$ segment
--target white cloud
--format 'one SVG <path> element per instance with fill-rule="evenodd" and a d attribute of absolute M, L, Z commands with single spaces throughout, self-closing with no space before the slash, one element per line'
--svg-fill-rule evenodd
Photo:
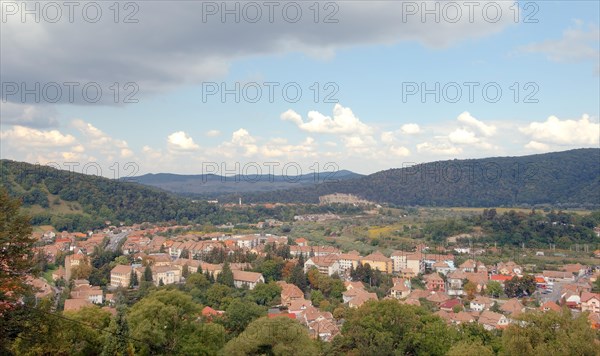
<path fill-rule="evenodd" d="M 183 131 L 178 131 L 173 133 L 168 136 L 167 141 L 169 149 L 176 151 L 191 151 L 199 149 L 199 147 L 193 140 L 190 136 Z"/>
<path fill-rule="evenodd" d="M 410 151 L 408 148 L 400 146 L 391 146 L 390 148 L 390 152 L 394 155 L 400 157 L 405 157 L 410 155 Z"/>
<path fill-rule="evenodd" d="M 112 160 L 116 156 L 123 158 L 129 158 L 133 156 L 133 152 L 129 147 L 126 141 L 114 138 L 110 136 L 90 123 L 84 121 L 80 119 L 76 119 L 71 122 L 71 125 L 80 131 L 86 138 L 84 145 L 90 149 L 99 151 L 103 155 L 107 157 L 107 159 Z"/>
<path fill-rule="evenodd" d="M 417 150 L 419 153 L 423 153 L 439 155 L 457 155 L 462 153 L 462 148 L 453 146 L 449 144 L 445 143 L 436 143 L 424 142 L 417 145 Z"/>
<path fill-rule="evenodd" d="M 496 133 L 496 126 L 488 125 L 481 121 L 475 118 L 468 112 L 463 112 L 458 116 L 457 120 L 460 122 L 472 127 L 476 129 L 483 135 L 487 137 L 492 136 Z"/>
<path fill-rule="evenodd" d="M 15 125 L 39 128 L 58 127 L 58 122 L 56 118 L 56 111 L 53 107 L 42 105 L 36 105 L 36 106 L 10 102 L 3 102 L 0 106 L 0 117 L 3 125 Z"/>
<path fill-rule="evenodd" d="M 528 126 L 520 128 L 520 131 L 528 136 L 534 141 L 551 144 L 566 145 L 571 145 L 575 146 L 580 145 L 598 146 L 600 143 L 600 125 L 590 121 L 589 115 L 583 115 L 581 119 L 577 120 L 568 119 L 566 120 L 561 120 L 555 116 L 551 116 L 544 122 L 531 122 Z"/>
<path fill-rule="evenodd" d="M 450 133 L 448 136 L 449 141 L 453 143 L 460 144 L 464 144 L 468 145 L 478 143 L 480 142 L 480 139 L 476 137 L 475 133 L 471 131 L 462 128 L 458 128 Z"/>
<path fill-rule="evenodd" d="M 550 149 L 550 146 L 546 144 L 535 141 L 531 141 L 524 146 L 524 147 L 528 149 L 540 151 L 546 151 Z"/>
<path fill-rule="evenodd" d="M 335 104 L 333 111 L 333 118 L 322 114 L 316 111 L 310 111 L 307 116 L 307 121 L 305 122 L 300 115 L 290 109 L 279 116 L 283 120 L 292 122 L 297 125 L 300 129 L 307 132 L 316 133 L 345 134 L 353 134 L 368 135 L 374 130 L 367 125 L 361 122 L 359 118 L 355 116 L 350 108 L 344 107 L 339 104 Z"/>
<path fill-rule="evenodd" d="M 421 130 L 418 124 L 410 123 L 402 125 L 401 130 L 402 133 L 409 135 L 417 134 L 421 132 Z"/>
<path fill-rule="evenodd" d="M 211 137 L 215 137 L 220 135 L 222 133 L 218 130 L 210 130 L 206 132 L 206 136 Z"/>
<path fill-rule="evenodd" d="M 382 142 L 386 144 L 390 144 L 394 142 L 396 139 L 393 131 L 386 131 L 386 132 L 382 132 L 380 137 Z"/>
<path fill-rule="evenodd" d="M 48 148 L 57 147 L 63 147 L 75 144 L 76 142 L 76 138 L 69 134 L 64 134 L 57 130 L 41 130 L 20 126 L 13 126 L 12 128 L 5 131 L 0 131 L 0 137 L 3 141 L 5 140 L 10 141 L 11 146 L 20 147 L 44 147 Z"/>
<path fill-rule="evenodd" d="M 566 29 L 560 39 L 548 40 L 538 43 L 534 43 L 520 47 L 520 51 L 531 53 L 542 53 L 547 55 L 548 59 L 558 62 L 576 62 L 586 60 L 591 60 L 595 61 L 597 66 L 600 55 L 598 48 L 598 44 L 600 41 L 600 28 L 596 25 L 590 25 L 584 29 L 581 21 L 577 21 L 576 26 Z"/>

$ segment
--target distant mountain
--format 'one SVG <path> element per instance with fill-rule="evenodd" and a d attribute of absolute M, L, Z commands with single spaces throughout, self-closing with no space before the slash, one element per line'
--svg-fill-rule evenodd
<path fill-rule="evenodd" d="M 342 180 L 336 183 L 324 183 L 308 188 L 291 189 L 260 193 L 249 193 L 242 195 L 245 202 L 296 202 L 317 203 L 319 196 L 334 193 L 344 193 L 353 194 L 369 201 L 399 205 L 442 206 L 472 206 L 476 207 L 530 205 L 541 204 L 600 207 L 600 149 L 591 148 L 516 157 L 499 157 L 479 159 L 439 161 L 398 169 L 392 169 L 355 179 Z"/>
<path fill-rule="evenodd" d="M 331 173 L 309 174 L 295 176 L 269 175 L 247 175 L 223 176 L 211 174 L 199 175 L 182 175 L 165 173 L 153 174 L 147 174 L 127 179 L 141 184 L 158 188 L 182 195 L 204 197 L 217 197 L 224 194 L 235 194 L 253 192 L 266 192 L 301 187 L 313 186 L 319 183 L 330 181 L 338 181 L 363 177 L 362 175 L 346 170 L 342 170 Z"/>
<path fill-rule="evenodd" d="M 84 230 L 105 226 L 106 219 L 115 224 L 119 222 L 138 222 L 188 221 L 223 223 L 229 221 L 236 221 L 234 217 L 226 216 L 217 205 L 203 202 L 195 202 L 155 188 L 91 175 L 87 175 L 61 170 L 46 166 L 35 165 L 3 159 L 0 163 L 0 186 L 7 190 L 10 196 L 22 198 L 24 208 L 29 210 L 34 225 L 52 225 L 59 230 Z"/>

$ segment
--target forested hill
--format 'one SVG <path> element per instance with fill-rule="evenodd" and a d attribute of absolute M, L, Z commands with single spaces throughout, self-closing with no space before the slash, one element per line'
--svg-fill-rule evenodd
<path fill-rule="evenodd" d="M 287 189 L 291 188 L 313 186 L 320 181 L 334 179 L 339 180 L 343 180 L 362 177 L 362 175 L 345 170 L 341 170 L 331 174 L 322 174 L 318 177 L 313 174 L 307 174 L 290 177 L 284 177 L 280 175 L 254 175 L 250 174 L 246 176 L 241 175 L 224 177 L 219 175 L 212 174 L 196 175 L 183 175 L 163 173 L 155 174 L 147 174 L 140 176 L 128 178 L 138 183 L 159 188 L 164 190 L 183 195 L 203 197 L 217 197 L 224 194 L 235 194 L 247 192 L 262 192 Z"/>
<path fill-rule="evenodd" d="M 33 223 L 53 225 L 58 229 L 68 229 L 95 228 L 103 226 L 106 219 L 115 222 L 148 222 L 175 220 L 179 221 L 186 216 L 190 220 L 204 219 L 202 220 L 216 219 L 219 212 L 218 206 L 202 203 L 194 203 L 166 192 L 136 184 L 117 181 L 101 177 L 70 172 L 49 167 L 7 160 L 0 160 L 0 185 L 9 191 L 9 195 L 22 198 L 24 207 L 28 209 L 33 216 Z"/>
<path fill-rule="evenodd" d="M 592 148 L 517 157 L 501 157 L 465 160 L 452 160 L 427 163 L 404 168 L 386 170 L 361 178 L 321 184 L 315 187 L 283 190 L 273 192 L 244 194 L 245 202 L 318 202 L 318 196 L 337 192 L 353 194 L 371 201 L 401 205 L 440 206 L 513 206 L 521 204 L 545 204 L 599 207 L 600 203 L 600 149 Z"/>

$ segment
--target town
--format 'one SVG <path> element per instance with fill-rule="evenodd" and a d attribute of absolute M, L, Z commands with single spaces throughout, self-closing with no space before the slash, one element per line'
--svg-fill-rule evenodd
<path fill-rule="evenodd" d="M 372 300 L 394 299 L 399 303 L 427 307 L 449 324 L 478 323 L 487 330 L 502 329 L 519 320 L 515 317 L 531 311 L 558 311 L 566 307 L 573 315 L 588 312 L 589 328 L 600 329 L 600 295 L 597 288 L 600 275 L 600 251 L 596 251 L 597 265 L 565 264 L 555 270 L 527 271 L 530 266 L 522 266 L 510 260 L 485 265 L 480 257 L 492 252 L 462 247 L 450 249 L 432 248 L 421 242 L 409 251 L 394 250 L 388 257 L 377 250 L 365 256 L 356 251 L 344 251 L 332 246 L 311 244 L 307 239 L 261 233 L 239 235 L 223 232 L 200 234 L 192 232 L 193 226 L 156 226 L 147 223 L 128 226 L 109 226 L 102 230 L 84 233 L 56 233 L 49 231 L 35 235 L 41 244 L 35 250 L 48 266 L 55 266 L 48 281 L 41 278 L 32 279 L 31 283 L 40 290 L 35 295 L 42 298 L 68 292 L 64 297 L 64 311 L 75 311 L 95 305 L 116 315 L 117 294 L 126 294 L 139 288 L 140 281 L 146 281 L 157 287 L 187 284 L 194 274 L 204 274 L 209 280 L 218 281 L 226 269 L 232 276 L 232 288 L 252 290 L 265 283 L 275 283 L 280 295 L 269 306 L 267 317 L 286 317 L 296 320 L 306 327 L 312 337 L 327 342 L 339 334 L 343 324 L 342 311 L 346 308 L 358 308 Z M 334 293 L 329 292 L 330 301 L 325 299 L 320 289 L 294 285 L 292 271 L 297 265 L 307 277 L 310 284 L 317 274 L 335 281 L 340 288 L 337 301 Z M 112 249 L 117 257 L 112 261 L 106 261 L 110 267 L 109 275 L 102 280 L 91 274 L 91 265 L 94 254 L 103 249 Z M 227 311 L 217 309 L 220 305 L 206 305 L 202 311 L 203 316 L 210 319 L 223 316 Z M 274 261 L 277 272 L 264 266 Z"/>

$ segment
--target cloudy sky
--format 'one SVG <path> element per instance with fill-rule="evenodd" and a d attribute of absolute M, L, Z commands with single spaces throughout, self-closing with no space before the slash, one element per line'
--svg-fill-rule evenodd
<path fill-rule="evenodd" d="M 152 1 L 110 2 L 38 3 L 1 0 L 1 157 L 35 163 L 77 166 L 76 171 L 94 161 L 105 176 L 137 174 L 163 172 L 201 174 L 216 163 L 234 171 L 253 161 L 260 166 L 298 164 L 305 173 L 335 167 L 367 174 L 416 162 L 444 159 L 534 154 L 583 147 L 599 147 L 600 61 L 599 2 L 591 1 L 497 2 L 428 2 L 392 1 L 266 2 Z"/>

